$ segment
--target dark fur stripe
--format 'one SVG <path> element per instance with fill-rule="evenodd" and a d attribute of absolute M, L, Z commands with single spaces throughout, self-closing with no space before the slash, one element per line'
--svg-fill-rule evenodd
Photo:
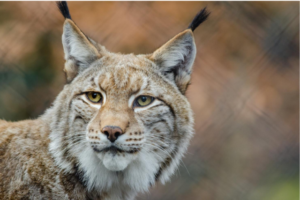
<path fill-rule="evenodd" d="M 175 120 L 176 117 L 175 112 L 171 104 L 167 103 L 167 102 L 160 98 L 156 98 L 163 102 L 169 107 L 173 117 L 174 117 Z"/>
<path fill-rule="evenodd" d="M 65 18 L 67 19 L 71 19 L 71 17 L 68 6 L 66 1 L 59 1 L 58 0 L 57 5 L 60 10 L 60 11 Z"/>
<path fill-rule="evenodd" d="M 174 157 L 176 154 L 178 150 L 178 147 L 176 146 L 174 150 L 171 152 L 171 156 L 166 158 L 161 164 L 160 168 L 159 169 L 155 174 L 155 180 L 158 181 L 163 171 L 170 166 L 171 162 L 173 162 Z M 178 141 L 177 143 L 176 145 L 178 145 Z"/>
<path fill-rule="evenodd" d="M 80 98 L 77 99 L 83 102 L 83 103 L 89 106 L 89 104 L 87 102 Z"/>
<path fill-rule="evenodd" d="M 206 10 L 206 7 L 200 11 L 195 17 L 189 26 L 188 29 L 191 29 L 193 31 L 203 22 L 206 20 L 210 13 L 209 14 Z"/>
<path fill-rule="evenodd" d="M 167 121 L 164 119 L 159 119 L 159 120 L 149 123 L 145 123 L 144 121 L 144 125 L 151 128 L 154 124 L 161 122 L 166 123 L 164 124 L 168 125 Z"/>

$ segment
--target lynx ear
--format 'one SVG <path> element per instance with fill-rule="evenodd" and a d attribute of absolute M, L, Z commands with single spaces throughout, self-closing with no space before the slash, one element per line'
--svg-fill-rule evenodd
<path fill-rule="evenodd" d="M 153 53 L 149 58 L 158 65 L 161 73 L 170 80 L 175 82 L 180 91 L 184 94 L 190 81 L 191 76 L 192 66 L 194 62 L 196 54 L 196 48 L 192 31 L 189 29 L 184 31 L 177 35 Z"/>
<path fill-rule="evenodd" d="M 60 11 L 65 18 L 65 21 L 63 29 L 62 41 L 65 55 L 65 59 L 66 61 L 64 70 L 66 73 L 68 83 L 74 79 L 76 75 L 88 67 L 93 62 L 101 56 L 96 46 L 97 44 L 86 36 L 76 25 L 72 20 L 68 7 L 67 2 L 63 1 L 58 1 L 57 5 Z"/>
<path fill-rule="evenodd" d="M 154 61 L 158 65 L 160 70 L 162 74 L 170 80 L 174 81 L 181 93 L 184 94 L 190 81 L 192 69 L 196 54 L 196 48 L 193 35 L 193 31 L 203 22 L 206 20 L 209 15 L 205 8 L 200 11 L 195 17 L 189 26 L 188 29 L 182 32 L 177 35 L 156 51 L 150 56 L 150 60 Z"/>
<path fill-rule="evenodd" d="M 66 18 L 64 25 L 62 39 L 66 62 L 64 71 L 65 71 L 67 76 L 67 80 L 70 81 L 79 73 L 88 67 L 92 62 L 101 57 L 96 47 L 92 43 L 81 31 L 75 24 L 72 20 Z"/>

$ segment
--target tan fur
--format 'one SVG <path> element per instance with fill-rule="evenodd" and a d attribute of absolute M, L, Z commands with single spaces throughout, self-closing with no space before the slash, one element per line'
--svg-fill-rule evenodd
<path fill-rule="evenodd" d="M 48 126 L 44 126 L 44 122 L 41 120 L 28 120 L 14 123 L 1 121 L 0 126 L 0 131 L 1 135 L 0 140 L 0 158 L 1 162 L 0 167 L 0 195 L 1 199 L 20 199 L 30 195 L 32 192 L 36 193 L 38 198 L 40 192 L 49 193 L 50 188 L 46 188 L 49 183 L 55 183 L 55 178 L 59 171 L 55 170 L 55 166 L 51 157 L 48 151 L 48 145 L 50 141 L 48 137 L 50 132 L 49 131 Z M 36 191 L 26 186 L 33 184 Z"/>
<path fill-rule="evenodd" d="M 65 70 L 69 82 L 60 93 L 51 107 L 39 119 L 14 122 L 0 121 L 0 199 L 96 199 L 109 200 L 134 199 L 136 193 L 145 191 L 157 181 L 166 182 L 175 171 L 182 157 L 193 134 L 193 118 L 191 108 L 184 94 L 189 83 L 196 50 L 192 32 L 188 29 L 177 35 L 153 54 L 149 55 L 125 55 L 112 53 L 85 36 L 81 31 L 71 20 L 67 19 L 64 26 L 63 41 L 66 61 Z M 112 145 L 101 131 L 106 126 L 119 126 L 123 133 L 113 144 L 119 151 L 113 151 L 109 149 Z M 135 107 L 134 102 L 141 94 L 155 98 L 153 103 L 145 107 Z M 85 93 L 91 91 L 103 94 L 103 102 L 97 104 L 88 100 Z"/>

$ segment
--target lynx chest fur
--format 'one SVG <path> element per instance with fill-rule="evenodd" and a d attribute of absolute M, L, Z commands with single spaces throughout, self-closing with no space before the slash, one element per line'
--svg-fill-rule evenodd
<path fill-rule="evenodd" d="M 104 47 L 85 35 L 72 20 L 66 2 L 59 2 L 58 5 L 65 18 L 62 39 L 66 62 L 64 69 L 67 79 L 67 83 L 54 102 L 52 107 L 46 110 L 44 114 L 37 119 L 18 122 L 7 122 L 0 119 L 0 199 L 79 199 L 124 200 L 133 199 L 138 192 L 145 192 L 158 181 L 165 183 L 175 171 L 184 153 L 193 134 L 193 120 L 191 108 L 184 94 L 189 84 L 196 50 L 193 34 L 194 29 L 209 16 L 204 9 L 195 18 L 188 28 L 177 35 L 151 54 L 143 55 L 125 55 L 110 52 Z"/>

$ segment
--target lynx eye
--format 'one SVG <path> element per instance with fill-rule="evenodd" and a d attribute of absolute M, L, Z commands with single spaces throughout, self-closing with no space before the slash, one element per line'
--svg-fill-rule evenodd
<path fill-rule="evenodd" d="M 154 99 L 153 97 L 147 96 L 140 96 L 136 99 L 135 104 L 135 105 L 139 107 L 143 107 L 148 105 L 152 103 Z"/>
<path fill-rule="evenodd" d="M 89 100 L 94 103 L 98 103 L 101 102 L 102 98 L 102 95 L 100 93 L 96 92 L 87 92 L 86 95 Z"/>

